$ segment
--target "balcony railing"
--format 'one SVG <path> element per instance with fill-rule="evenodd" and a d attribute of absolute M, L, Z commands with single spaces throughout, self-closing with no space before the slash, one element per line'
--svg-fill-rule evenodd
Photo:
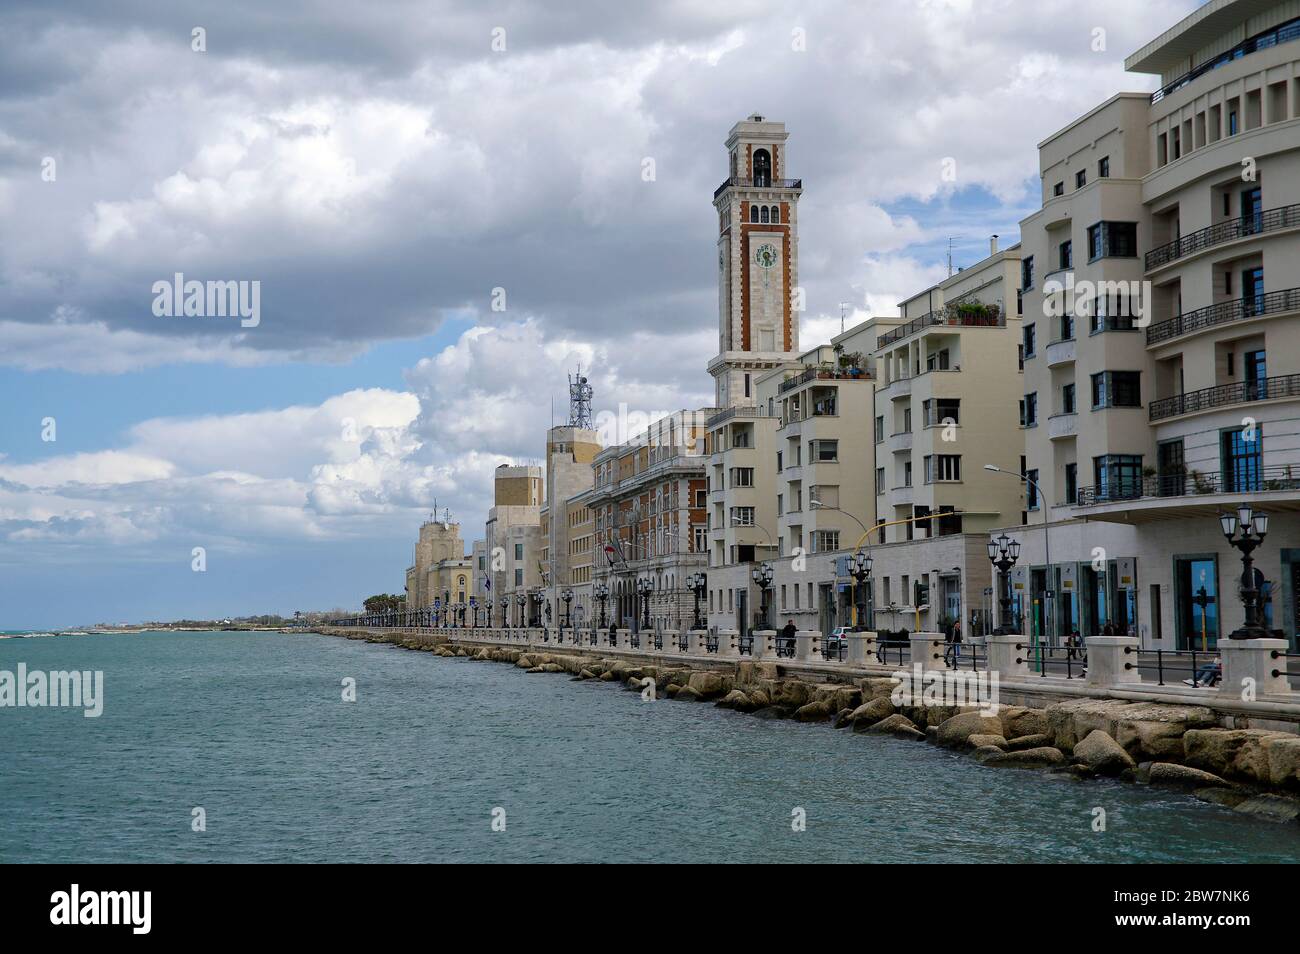
<path fill-rule="evenodd" d="M 1293 397 L 1300 397 L 1300 374 L 1292 374 L 1249 381 L 1220 385 L 1152 401 L 1149 405 L 1149 420 L 1154 421 L 1189 413 L 1250 402 Z"/>
<path fill-rule="evenodd" d="M 714 196 L 715 200 L 727 187 L 735 186 L 751 188 L 780 189 L 798 190 L 802 188 L 802 179 L 774 179 L 757 176 L 753 178 L 737 177 L 731 177 L 725 180 L 715 191 Z"/>
<path fill-rule="evenodd" d="M 1152 94 L 1151 99 L 1152 104 L 1158 103 L 1165 97 L 1189 84 L 1204 74 L 1259 50 L 1300 38 L 1300 19 L 1286 22 L 1266 32 L 1239 43 L 1231 49 L 1200 65 L 1167 84 Z"/>
<path fill-rule="evenodd" d="M 813 380 L 850 380 L 859 379 L 868 380 L 872 378 L 871 372 L 863 368 L 842 368 L 810 367 L 801 372 L 781 382 L 778 389 L 778 393 L 783 394 Z"/>
<path fill-rule="evenodd" d="M 1179 258 L 1235 240 L 1282 229 L 1300 227 L 1300 204 L 1276 208 L 1245 216 L 1231 219 L 1190 233 L 1174 241 L 1150 250 L 1145 257 L 1145 268 L 1149 270 L 1162 266 Z"/>
<path fill-rule="evenodd" d="M 1144 476 L 1137 481 L 1119 481 L 1111 486 L 1079 488 L 1076 505 L 1083 506 L 1157 498 L 1176 498 L 1189 496 L 1228 493 L 1251 493 L 1285 490 L 1300 490 L 1300 465 L 1275 465 L 1264 467 L 1243 467 L 1241 471 L 1224 474 L 1215 472 L 1205 473 L 1194 470 L 1173 474 Z"/>
<path fill-rule="evenodd" d="M 765 408 L 757 406 L 736 406 L 724 410 L 708 418 L 706 424 L 707 429 L 711 429 L 736 417 L 751 418 L 768 417 Z"/>
<path fill-rule="evenodd" d="M 996 306 L 990 306 L 992 313 L 980 315 L 968 315 L 954 314 L 944 311 L 928 313 L 894 329 L 880 337 L 877 342 L 877 350 L 926 328 L 937 326 L 964 327 L 1005 327 L 1005 317 L 997 312 Z"/>
<path fill-rule="evenodd" d="M 1205 328 L 1272 314 L 1300 310 L 1300 288 L 1291 288 L 1231 300 L 1208 306 L 1150 325 L 1146 332 L 1146 343 L 1150 345 Z"/>

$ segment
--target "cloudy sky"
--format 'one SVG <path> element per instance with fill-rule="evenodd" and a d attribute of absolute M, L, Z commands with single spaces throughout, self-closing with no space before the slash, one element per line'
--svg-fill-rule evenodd
<path fill-rule="evenodd" d="M 1197 6 L 1195 0 L 875 0 L 837 3 L 728 0 L 646 3 L 371 0 L 367 2 L 124 0 L 114 3 L 7 0 L 0 20 L 0 629 L 349 606 L 372 592 L 400 590 L 416 526 L 436 500 L 478 535 L 497 463 L 539 457 L 552 403 L 563 414 L 566 370 L 590 368 L 598 409 L 663 410 L 708 404 L 713 389 L 704 366 L 717 347 L 713 191 L 727 172 L 723 141 L 732 123 L 756 111 L 788 125 L 791 175 L 802 177 L 800 278 L 808 294 L 801 343 L 808 348 L 838 329 L 841 300 L 862 319 L 943 277 L 949 238 L 959 265 L 982 258 L 991 232 L 1010 245 L 1038 196 L 1035 143 L 1117 91 L 1154 89 L 1153 78 L 1124 74 L 1122 58 Z M 156 315 L 154 282 L 186 279 L 260 282 L 260 319 Z M 206 549 L 207 571 L 192 572 L 193 548 Z M 957 160 L 955 183 L 940 177 L 946 156 Z"/>

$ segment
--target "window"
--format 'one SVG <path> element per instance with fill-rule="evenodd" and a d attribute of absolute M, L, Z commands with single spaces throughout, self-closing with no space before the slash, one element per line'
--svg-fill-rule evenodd
<path fill-rule="evenodd" d="M 810 457 L 813 462 L 834 462 L 838 460 L 838 440 L 815 440 L 809 442 L 810 448 Z"/>
<path fill-rule="evenodd" d="M 1023 326 L 1023 355 L 1026 359 L 1034 357 L 1036 350 L 1036 332 L 1034 323 L 1030 323 Z"/>
<path fill-rule="evenodd" d="M 904 470 L 903 472 L 904 480 L 903 487 L 912 487 L 912 463 L 908 461 L 904 463 Z"/>
<path fill-rule="evenodd" d="M 516 568 L 514 572 L 515 578 L 515 586 L 518 587 L 523 585 L 523 568 Z"/>
<path fill-rule="evenodd" d="M 1136 222 L 1125 222 L 1103 221 L 1088 227 L 1088 242 L 1089 262 L 1105 257 L 1137 257 Z"/>
<path fill-rule="evenodd" d="M 1023 426 L 1028 427 L 1033 427 L 1037 425 L 1037 395 L 1035 391 L 1034 393 L 1025 394 L 1023 405 Z"/>
<path fill-rule="evenodd" d="M 1140 371 L 1105 371 L 1091 376 L 1092 390 L 1092 409 L 1112 407 L 1140 407 Z"/>
<path fill-rule="evenodd" d="M 1064 194 L 1064 182 L 1058 182 L 1053 187 L 1053 197 L 1058 197 Z"/>
<path fill-rule="evenodd" d="M 730 512 L 732 526 L 753 526 L 755 517 L 755 508 L 751 507 L 733 507 Z"/>
<path fill-rule="evenodd" d="M 1025 472 L 1028 479 L 1025 483 L 1026 485 L 1026 503 L 1027 509 L 1031 511 L 1039 509 L 1040 503 L 1037 490 L 1039 470 L 1032 469 Z"/>
<path fill-rule="evenodd" d="M 754 468 L 747 468 L 733 467 L 731 470 L 731 487 L 752 487 L 754 484 Z"/>
<path fill-rule="evenodd" d="M 777 517 L 783 515 L 784 511 L 784 494 L 777 494 Z"/>
<path fill-rule="evenodd" d="M 827 552 L 839 549 L 839 531 L 825 530 L 819 530 L 814 533 L 812 537 L 812 542 L 813 552 Z"/>
<path fill-rule="evenodd" d="M 1067 463 L 1064 468 L 1065 482 L 1065 502 L 1071 504 L 1077 503 L 1077 463 Z"/>
<path fill-rule="evenodd" d="M 1060 318 L 1060 340 L 1067 341 L 1074 339 L 1074 328 L 1075 322 L 1073 314 L 1063 314 Z"/>
<path fill-rule="evenodd" d="M 925 483 L 961 481 L 961 455 L 928 455 L 924 457 Z"/>
<path fill-rule="evenodd" d="M 1098 500 L 1110 500 L 1131 499 L 1141 496 L 1142 484 L 1142 455 L 1116 455 L 1112 454 L 1094 458 L 1094 474 L 1095 492 Z"/>
<path fill-rule="evenodd" d="M 950 354 L 948 349 L 943 349 L 928 354 L 926 360 L 926 371 L 945 370 L 949 370 L 950 366 Z"/>
<path fill-rule="evenodd" d="M 523 545 L 519 543 L 515 543 L 515 560 L 519 561 L 523 559 Z"/>
<path fill-rule="evenodd" d="M 776 455 L 776 467 L 777 473 L 781 473 L 783 468 L 783 452 L 778 451 Z"/>
<path fill-rule="evenodd" d="M 751 205 L 749 209 L 749 219 L 750 223 L 757 224 L 758 222 L 758 207 L 755 205 Z"/>
<path fill-rule="evenodd" d="M 707 490 L 703 489 L 698 489 L 695 493 L 695 507 L 698 509 L 707 507 Z"/>
<path fill-rule="evenodd" d="M 1025 350 L 1023 342 L 1018 345 L 1018 371 L 1024 371 Z"/>
<path fill-rule="evenodd" d="M 923 400 L 922 405 L 924 426 L 943 426 L 960 423 L 960 398 L 937 398 Z"/>
<path fill-rule="evenodd" d="M 1028 256 L 1022 260 L 1021 265 L 1022 278 L 1021 289 L 1028 290 L 1032 288 L 1034 284 L 1034 263 L 1033 256 Z"/>
<path fill-rule="evenodd" d="M 763 225 L 769 223 L 769 219 L 770 211 L 768 206 L 762 206 L 760 213 L 760 221 Z"/>
<path fill-rule="evenodd" d="M 1070 383 L 1062 386 L 1061 394 L 1062 398 L 1061 406 L 1063 414 L 1072 414 L 1076 412 L 1076 404 L 1075 395 L 1076 393 L 1075 384 Z"/>
<path fill-rule="evenodd" d="M 885 436 L 884 427 L 885 427 L 884 416 L 883 415 L 875 417 L 875 442 L 879 443 L 883 441 Z"/>
<path fill-rule="evenodd" d="M 1221 432 L 1221 445 L 1223 481 L 1223 492 L 1228 493 L 1258 492 L 1262 489 L 1261 477 L 1262 469 L 1262 435 L 1257 424 L 1248 440 L 1245 428 L 1234 428 Z"/>
<path fill-rule="evenodd" d="M 885 467 L 878 467 L 876 470 L 876 492 L 878 496 L 884 494 L 885 490 Z"/>
<path fill-rule="evenodd" d="M 1075 188 L 1078 189 L 1083 188 L 1086 184 L 1087 179 L 1086 174 L 1086 170 L 1080 170 L 1076 172 L 1075 183 Z"/>
<path fill-rule="evenodd" d="M 1105 331 L 1134 331 L 1134 315 L 1128 298 L 1117 291 L 1113 294 L 1107 294 L 1094 299 L 1090 317 L 1090 334 L 1096 334 Z"/>
<path fill-rule="evenodd" d="M 1103 156 L 1098 161 L 1098 178 L 1108 178 L 1110 175 L 1110 171 L 1109 156 Z"/>
<path fill-rule="evenodd" d="M 696 524 L 693 528 L 693 552 L 700 553 L 706 552 L 708 547 L 707 536 L 707 527 Z"/>

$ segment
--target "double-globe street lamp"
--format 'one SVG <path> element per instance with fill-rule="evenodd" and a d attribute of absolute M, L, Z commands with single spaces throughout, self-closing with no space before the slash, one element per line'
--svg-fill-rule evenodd
<path fill-rule="evenodd" d="M 1001 586 L 999 601 L 1001 609 L 999 623 L 994 631 L 995 635 L 1005 635 L 1013 632 L 1014 628 L 1008 625 L 1012 603 L 1010 571 L 1018 560 L 1020 549 L 1020 542 L 1003 534 L 997 537 L 991 537 L 987 543 L 988 558 L 1001 575 Z"/>
<path fill-rule="evenodd" d="M 1252 554 L 1262 543 L 1268 531 L 1269 515 L 1264 512 L 1255 512 L 1248 504 L 1242 503 L 1235 513 L 1221 514 L 1219 518 L 1222 531 L 1229 544 L 1240 552 L 1243 570 L 1240 580 L 1240 597 L 1243 603 L 1245 613 L 1244 624 L 1229 635 L 1229 639 L 1246 639 L 1267 638 L 1270 634 L 1260 621 L 1260 573 L 1254 569 Z"/>
<path fill-rule="evenodd" d="M 648 630 L 650 627 L 649 604 L 650 596 L 654 589 L 654 580 L 648 577 L 640 577 L 637 581 L 636 586 L 637 592 L 642 601 L 643 612 L 642 629 Z"/>
<path fill-rule="evenodd" d="M 764 628 L 770 627 L 768 593 L 774 578 L 774 572 L 771 562 L 764 562 L 753 567 L 751 571 L 751 577 L 753 581 L 760 589 L 760 598 L 761 618 Z"/>
<path fill-rule="evenodd" d="M 596 582 L 593 587 L 593 594 L 598 601 L 600 606 L 599 628 L 604 630 L 606 623 L 606 602 L 610 593 L 608 585 L 603 582 Z"/>
<path fill-rule="evenodd" d="M 705 573 L 697 572 L 690 575 L 687 582 L 688 587 L 694 596 L 694 628 L 698 630 L 704 628 L 701 617 L 701 598 L 707 586 L 707 577 Z"/>
<path fill-rule="evenodd" d="M 516 593 L 515 600 L 519 610 L 520 628 L 526 628 L 527 622 L 525 614 L 526 596 L 522 593 Z"/>
<path fill-rule="evenodd" d="M 861 626 L 866 608 L 866 596 L 869 592 L 869 584 L 873 563 L 872 557 L 864 551 L 859 550 L 851 557 L 849 571 L 855 582 L 855 626 Z"/>

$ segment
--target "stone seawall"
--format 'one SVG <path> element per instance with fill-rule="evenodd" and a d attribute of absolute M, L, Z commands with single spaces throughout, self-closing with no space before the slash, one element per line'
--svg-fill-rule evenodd
<path fill-rule="evenodd" d="M 553 651 L 455 642 L 443 633 L 394 630 L 351 630 L 327 628 L 319 632 L 473 660 L 510 663 L 530 673 L 564 673 L 576 680 L 618 682 L 648 699 L 705 702 L 757 717 L 826 723 L 841 730 L 889 735 L 964 751 L 984 766 L 1061 772 L 1080 780 L 1105 777 L 1181 789 L 1200 799 L 1271 820 L 1294 823 L 1300 820 L 1300 737 L 1293 726 L 1269 720 L 1276 728 L 1251 728 L 1242 716 L 1231 716 L 1204 705 L 1080 696 L 1037 706 L 1006 703 L 963 705 L 933 699 L 892 676 L 837 674 L 820 681 L 815 673 L 792 674 L 774 661 L 709 661 L 708 665 L 611 657 L 596 651 Z"/>

